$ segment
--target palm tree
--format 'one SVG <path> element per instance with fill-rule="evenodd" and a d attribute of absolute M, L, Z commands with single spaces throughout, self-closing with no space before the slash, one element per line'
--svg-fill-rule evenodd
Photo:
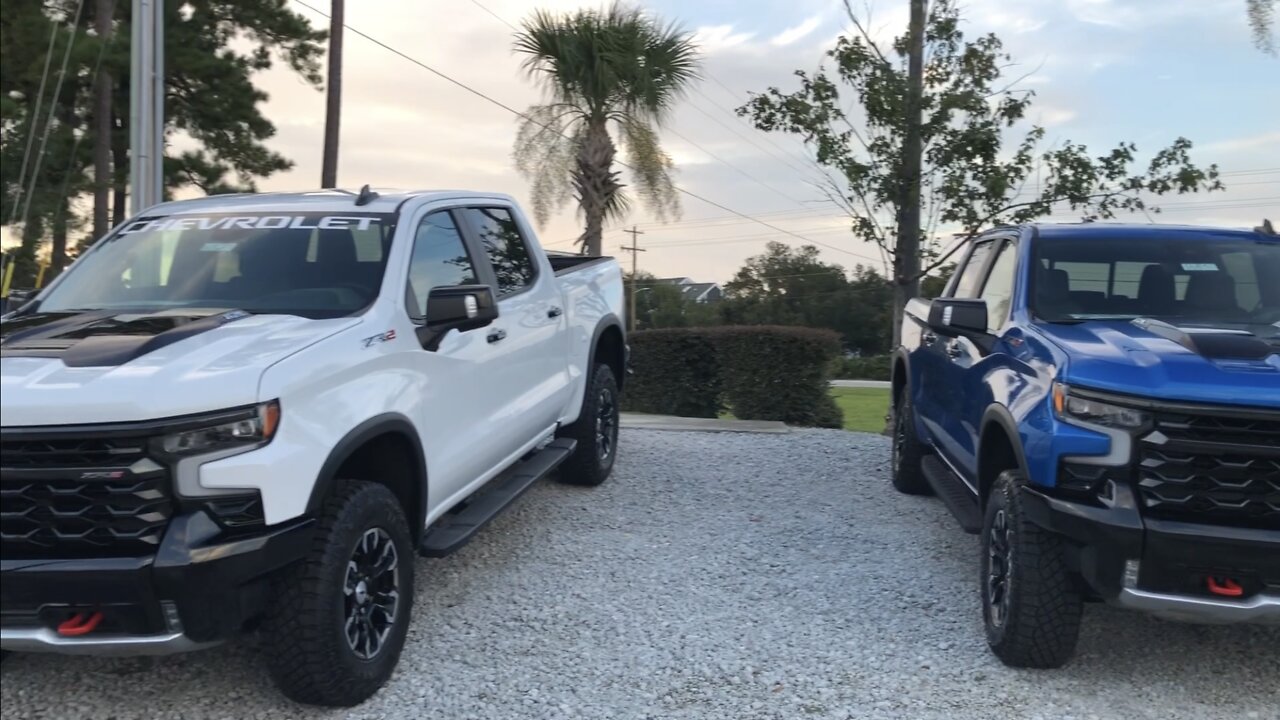
<path fill-rule="evenodd" d="M 698 51 L 690 35 L 674 25 L 664 24 L 638 10 L 616 3 L 604 10 L 583 10 L 561 16 L 537 10 L 516 35 L 514 49 L 525 56 L 521 68 L 544 90 L 545 103 L 529 107 L 519 128 L 514 152 L 517 169 L 532 182 L 532 204 L 537 222 L 544 225 L 551 213 L 575 197 L 586 224 L 579 241 L 585 254 L 600 254 L 604 220 L 620 219 L 632 205 L 614 166 L 618 142 L 624 148 L 631 178 L 641 199 L 660 219 L 678 213 L 679 203 L 671 176 L 673 162 L 660 146 L 657 130 L 677 100 L 697 77 Z"/>
<path fill-rule="evenodd" d="M 1247 12 L 1254 37 L 1254 41 L 1258 48 L 1267 53 L 1276 54 L 1276 47 L 1273 32 L 1276 16 L 1276 0 L 1247 0 Z"/>

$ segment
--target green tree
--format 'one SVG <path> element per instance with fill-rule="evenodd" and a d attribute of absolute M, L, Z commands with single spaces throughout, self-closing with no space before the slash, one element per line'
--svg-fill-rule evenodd
<path fill-rule="evenodd" d="M 657 129 L 697 75 L 698 53 L 690 35 L 674 25 L 664 24 L 638 10 L 615 2 L 605 10 L 581 10 L 563 16 L 537 10 L 516 35 L 514 49 L 524 56 L 523 69 L 544 92 L 545 103 L 529 107 L 519 128 L 514 150 L 516 169 L 532 182 L 532 208 L 540 225 L 572 197 L 576 198 L 586 226 L 579 240 L 586 254 L 600 254 L 604 220 L 623 218 L 631 203 L 615 167 L 616 137 L 626 152 L 631 178 L 641 199 L 660 219 L 678 213 L 678 200 L 671 177 L 673 162 L 660 146 Z"/>
<path fill-rule="evenodd" d="M 884 277 L 872 268 L 858 266 L 849 275 L 843 267 L 821 261 L 817 247 L 807 246 L 796 248 L 772 241 L 761 254 L 748 259 L 744 265 L 725 286 L 726 296 L 717 309 L 725 324 L 795 325 L 833 330 L 840 334 L 844 349 L 864 354 L 886 353 L 890 322 L 891 294 Z"/>
<path fill-rule="evenodd" d="M 846 0 L 853 31 L 839 38 L 827 57 L 834 69 L 796 72 L 801 87 L 789 93 L 771 87 L 738 109 L 762 130 L 798 134 L 813 150 L 829 181 L 826 195 L 850 216 L 853 237 L 876 244 L 891 258 L 894 301 L 892 338 L 897 338 L 904 303 L 918 293 L 920 280 L 949 260 L 950 253 L 939 252 L 939 226 L 959 227 L 962 240 L 996 224 L 1023 223 L 1058 212 L 1072 212 L 1083 218 L 1110 218 L 1123 211 L 1159 211 L 1148 203 L 1151 196 L 1221 189 L 1216 166 L 1201 169 L 1189 161 L 1190 141 L 1180 138 L 1139 167 L 1137 148 L 1127 141 L 1098 156 L 1070 140 L 1043 149 L 1044 128 L 1020 128 L 1035 95 L 1004 76 L 1012 61 L 994 34 L 966 41 L 955 0 L 935 0 L 929 10 L 923 38 L 924 58 L 919 104 L 923 158 L 919 225 L 899 228 L 910 193 L 904 192 L 904 177 L 909 177 L 906 144 L 914 102 L 910 91 L 907 38 L 899 38 L 890 47 L 876 41 Z"/>
<path fill-rule="evenodd" d="M 124 219 L 128 174 L 130 3 L 16 0 L 0 4 L 0 184 L 0 208 L 4 221 L 23 221 L 15 285 L 32 283 L 37 246 L 53 233 L 53 267 L 61 267 L 68 232 L 84 225 L 80 198 L 94 192 L 94 155 L 109 157 L 110 192 L 95 193 L 100 217 L 107 217 L 100 203 L 111 202 L 114 223 Z M 263 144 L 276 133 L 259 106 L 268 96 L 252 84 L 253 75 L 283 61 L 312 85 L 320 85 L 319 63 L 326 34 L 276 0 L 165 0 L 166 133 L 171 137 L 181 134 L 194 141 L 196 147 L 165 158 L 166 190 L 193 186 L 207 193 L 254 190 L 254 180 L 292 167 L 292 162 Z M 52 58 L 43 97 L 37 98 L 47 56 Z M 93 90 L 99 81 L 110 89 L 109 104 Z M 109 107 L 111 120 L 101 124 L 96 114 Z M 60 73 L 60 60 L 69 46 L 67 72 Z M 41 154 L 39 140 L 48 128 L 49 142 Z M 108 144 L 110 153 L 94 153 L 100 143 Z M 36 164 L 34 192 L 26 192 Z M 26 150 L 29 137 L 37 138 L 31 153 Z M 30 212 L 21 211 L 30 195 Z M 113 13 L 111 18 L 98 18 L 103 11 Z"/>

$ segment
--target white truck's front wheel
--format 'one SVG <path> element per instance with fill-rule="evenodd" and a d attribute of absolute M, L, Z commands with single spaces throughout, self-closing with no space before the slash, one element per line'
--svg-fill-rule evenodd
<path fill-rule="evenodd" d="M 276 595 L 266 625 L 268 663 L 273 678 L 286 695 L 297 702 L 346 707 L 360 703 L 377 691 L 391 676 L 404 644 L 413 600 L 414 554 L 406 519 L 398 501 L 387 487 L 370 482 L 346 481 L 324 505 L 309 555 L 283 572 L 276 582 Z"/>

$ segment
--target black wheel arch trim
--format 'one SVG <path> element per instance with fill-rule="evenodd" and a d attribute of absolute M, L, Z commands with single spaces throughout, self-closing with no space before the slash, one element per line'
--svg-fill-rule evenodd
<path fill-rule="evenodd" d="M 588 375 L 593 370 L 596 364 L 596 357 L 602 335 L 610 328 L 616 328 L 621 336 L 623 353 L 622 362 L 622 371 L 615 379 L 620 391 L 623 387 L 629 364 L 629 347 L 626 340 L 626 334 L 623 324 L 616 315 L 609 313 L 602 317 L 593 332 L 590 345 L 587 365 L 585 371 Z"/>
<path fill-rule="evenodd" d="M 992 404 L 984 412 L 980 426 L 978 448 L 979 452 L 978 467 L 981 468 L 981 449 L 989 432 L 998 431 L 1004 434 L 1013 450 L 1018 465 L 1018 469 L 1024 477 L 1029 477 L 1029 467 L 1022 444 L 1017 421 L 1007 407 L 997 404 Z M 989 488 L 981 486 L 981 478 L 979 478 L 981 498 L 984 502 Z"/>
<path fill-rule="evenodd" d="M 407 416 L 393 411 L 369 418 L 352 429 L 336 443 L 326 459 L 317 477 L 307 504 L 307 515 L 315 517 L 337 481 L 337 472 L 357 449 L 373 438 L 388 433 L 404 435 L 413 449 L 414 472 L 419 498 L 418 506 L 413 517 L 409 517 L 412 538 L 415 546 L 424 530 L 428 499 L 427 466 L 424 450 L 416 428 Z"/>
<path fill-rule="evenodd" d="M 891 353 L 890 360 L 891 365 L 890 382 L 891 390 L 900 383 L 905 388 L 910 385 L 910 356 L 905 347 L 900 346 Z M 903 368 L 901 380 L 899 379 L 897 370 L 900 361 Z"/>

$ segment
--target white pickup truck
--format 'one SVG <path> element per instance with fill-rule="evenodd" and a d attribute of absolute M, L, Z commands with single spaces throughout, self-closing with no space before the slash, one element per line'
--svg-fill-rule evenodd
<path fill-rule="evenodd" d="M 458 548 L 532 483 L 555 470 L 563 482 L 594 486 L 607 478 L 617 455 L 618 397 L 628 359 L 622 324 L 623 278 L 614 259 L 544 254 L 516 203 L 504 195 L 463 192 L 375 192 L 224 196 L 162 204 L 136 217 L 93 246 L 39 296 L 0 322 L 0 647 L 7 651 L 161 655 L 203 647 L 253 627 L 264 633 L 270 671 L 285 694 L 300 702 L 347 707 L 371 696 L 391 675 L 405 641 L 414 595 L 414 553 L 441 556 Z"/>

